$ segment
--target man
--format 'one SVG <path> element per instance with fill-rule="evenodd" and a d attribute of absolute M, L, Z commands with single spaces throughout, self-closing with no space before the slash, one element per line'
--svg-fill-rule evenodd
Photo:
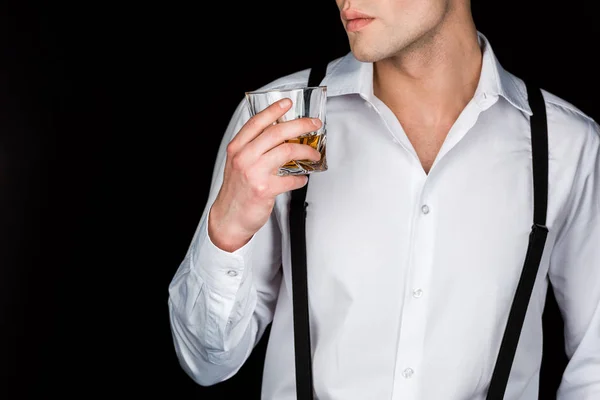
<path fill-rule="evenodd" d="M 486 38 L 475 29 L 468 0 L 336 0 L 352 51 L 348 55 L 329 63 L 322 85 L 328 86 L 327 119 L 327 172 L 312 173 L 307 191 L 306 239 L 314 389 L 317 399 L 433 399 L 456 400 L 485 398 L 525 256 L 532 219 L 533 199 L 530 106 L 525 83 L 502 68 Z M 282 144 L 287 139 L 309 132 L 322 122 L 303 119 L 272 125 L 291 105 L 281 101 L 251 119 L 242 101 L 234 114 L 224 136 L 216 162 L 209 199 L 189 249 L 169 288 L 171 324 L 176 351 L 183 368 L 201 386 L 225 381 L 238 371 L 271 321 L 272 325 L 266 357 L 262 391 L 262 399 L 295 399 L 294 355 L 289 214 L 291 191 L 307 184 L 306 176 L 275 176 L 278 167 L 291 159 L 319 159 L 317 152 L 304 145 Z M 537 399 L 542 345 L 541 317 L 548 284 L 552 284 L 565 322 L 566 352 L 569 359 L 558 394 L 560 400 L 600 399 L 600 126 L 565 100 L 544 91 L 548 128 L 549 184 L 546 225 L 549 231 L 504 399 Z M 285 88 L 306 85 L 308 69 L 276 80 L 261 89 Z"/>

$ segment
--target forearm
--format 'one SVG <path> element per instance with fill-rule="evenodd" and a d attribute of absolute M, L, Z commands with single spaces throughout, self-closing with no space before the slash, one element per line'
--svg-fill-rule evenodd
<path fill-rule="evenodd" d="M 171 326 L 175 348 L 183 369 L 200 385 L 210 385 L 227 379 L 238 371 L 272 319 L 281 276 L 281 254 L 280 235 L 276 220 L 273 215 L 268 223 L 243 247 L 231 253 L 218 248 L 211 240 L 207 229 L 210 218 L 202 219 L 186 256 L 169 286 L 169 309 Z"/>
<path fill-rule="evenodd" d="M 216 160 L 208 199 L 200 223 L 185 257 L 169 286 L 169 305 L 170 321 L 176 353 L 184 370 L 200 385 L 211 385 L 229 378 L 239 370 L 272 319 L 281 277 L 281 234 L 274 212 L 259 231 L 242 238 L 231 228 L 237 224 L 223 224 L 227 220 L 221 213 L 211 214 L 211 206 L 218 204 L 216 200 L 224 181 L 223 176 L 227 158 L 226 150 L 229 143 L 249 117 L 245 103 L 241 100 L 223 137 Z M 209 226 L 214 235 L 215 243 L 210 239 Z"/>
<path fill-rule="evenodd" d="M 217 248 L 210 240 L 207 229 L 208 219 L 201 222 L 188 253 L 179 268 L 169 287 L 169 308 L 171 327 L 176 351 L 183 368 L 194 380 L 203 385 L 210 385 L 225 379 L 239 369 L 252 349 L 258 330 L 254 316 L 257 300 L 256 290 L 253 281 L 251 261 L 247 253 L 251 244 L 237 252 L 230 253 Z"/>
<path fill-rule="evenodd" d="M 169 297 L 169 306 L 170 322 L 175 350 L 181 366 L 188 375 L 200 385 L 207 386 L 222 382 L 235 374 L 243 364 L 253 349 L 258 333 L 258 321 L 253 315 L 253 306 L 256 296 L 249 296 L 247 310 L 242 311 L 234 310 L 230 313 L 224 312 L 211 305 L 211 297 L 218 296 L 204 286 L 190 311 L 185 311 L 185 307 L 178 307 L 175 303 L 177 296 Z"/>

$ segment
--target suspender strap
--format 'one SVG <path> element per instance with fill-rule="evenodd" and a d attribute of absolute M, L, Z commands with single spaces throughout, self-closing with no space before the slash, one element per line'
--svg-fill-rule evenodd
<path fill-rule="evenodd" d="M 324 78 L 326 74 L 326 70 L 328 63 L 322 63 L 311 68 L 308 80 L 308 87 L 310 87 L 319 86 Z"/>
<path fill-rule="evenodd" d="M 546 111 L 542 92 L 538 89 L 528 85 L 527 89 L 530 106 L 533 114 L 530 119 L 531 128 L 534 202 L 533 224 L 529 239 L 529 243 L 523 268 L 510 311 L 509 316 L 486 398 L 488 400 L 502 400 L 504 396 L 521 331 L 542 256 L 548 231 L 546 224 L 548 180 L 548 145 Z"/>
<path fill-rule="evenodd" d="M 313 388 L 309 317 L 307 281 L 306 246 L 305 226 L 306 208 L 309 204 L 305 201 L 308 184 L 300 188 L 292 191 L 290 209 L 289 213 L 292 271 L 292 289 L 294 336 L 295 366 L 297 400 L 310 400 L 314 399 Z M 308 81 L 308 86 L 319 86 L 325 75 L 327 64 L 322 64 L 311 69 Z"/>

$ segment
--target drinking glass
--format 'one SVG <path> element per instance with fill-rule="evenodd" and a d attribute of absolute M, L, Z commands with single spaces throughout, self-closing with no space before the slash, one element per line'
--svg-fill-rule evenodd
<path fill-rule="evenodd" d="M 290 160 L 279 168 L 277 176 L 309 174 L 315 172 L 322 172 L 327 170 L 326 151 L 326 108 L 327 86 L 315 86 L 313 87 L 302 87 L 286 89 L 277 89 L 246 92 L 245 96 L 251 115 L 255 115 L 275 102 L 284 98 L 292 99 L 292 107 L 274 123 L 278 123 L 304 117 L 319 118 L 322 122 L 321 127 L 317 130 L 284 142 L 307 144 L 321 153 L 321 159 L 315 162 L 311 160 Z"/>

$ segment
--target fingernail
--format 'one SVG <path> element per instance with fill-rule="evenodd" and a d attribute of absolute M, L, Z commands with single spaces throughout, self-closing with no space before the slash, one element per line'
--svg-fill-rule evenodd
<path fill-rule="evenodd" d="M 318 119 L 314 118 L 313 117 L 312 122 L 316 127 L 320 127 L 321 125 L 321 121 Z"/>
<path fill-rule="evenodd" d="M 279 105 L 281 108 L 285 108 L 289 106 L 291 103 L 290 99 L 287 99 L 287 98 L 280 101 Z"/>

